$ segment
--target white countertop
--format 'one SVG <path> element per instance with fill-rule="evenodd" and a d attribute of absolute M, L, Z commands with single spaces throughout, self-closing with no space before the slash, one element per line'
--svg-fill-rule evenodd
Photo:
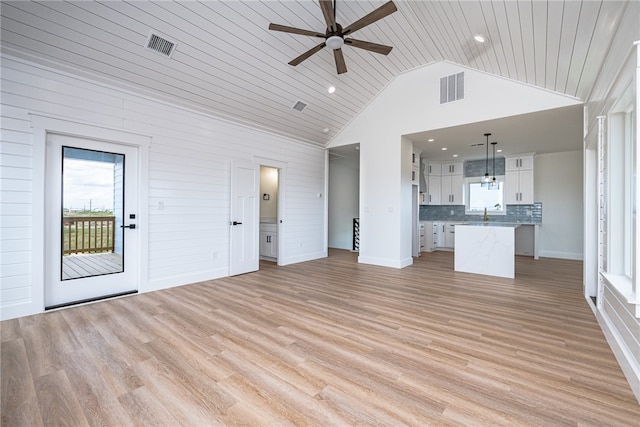
<path fill-rule="evenodd" d="M 507 227 L 516 228 L 522 225 L 536 225 L 534 224 L 511 223 L 501 222 L 470 222 L 466 223 L 457 224 L 455 225 L 470 226 L 493 227 Z"/>

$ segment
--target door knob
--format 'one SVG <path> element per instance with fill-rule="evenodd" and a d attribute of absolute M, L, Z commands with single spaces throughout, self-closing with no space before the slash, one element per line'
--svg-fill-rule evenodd
<path fill-rule="evenodd" d="M 242 223 L 243 222 L 234 221 L 230 223 L 232 224 L 230 225 L 241 225 Z"/>
<path fill-rule="evenodd" d="M 121 225 L 121 228 L 136 229 L 136 224 L 131 224 L 127 226 L 123 225 Z"/>

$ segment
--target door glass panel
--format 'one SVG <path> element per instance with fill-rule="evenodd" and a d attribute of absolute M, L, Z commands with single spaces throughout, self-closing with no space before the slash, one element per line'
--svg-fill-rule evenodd
<path fill-rule="evenodd" d="M 123 240 L 124 184 L 124 155 L 120 154 L 68 147 L 63 147 L 62 172 L 62 256 L 61 281 L 124 272 L 123 256 Z"/>

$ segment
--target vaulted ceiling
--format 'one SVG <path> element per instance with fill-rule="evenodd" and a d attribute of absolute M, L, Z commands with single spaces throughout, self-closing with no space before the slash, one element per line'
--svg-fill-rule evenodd
<path fill-rule="evenodd" d="M 388 57 L 350 46 L 343 47 L 348 73 L 337 75 L 332 52 L 327 47 L 295 67 L 288 65 L 289 61 L 318 44 L 317 38 L 267 30 L 270 22 L 324 33 L 326 25 L 317 0 L 267 1 L 96 1 L 1 1 L 1 40 L 2 52 L 170 101 L 195 109 L 249 123 L 323 147 L 397 75 L 434 62 L 445 60 L 582 99 L 586 98 L 604 61 L 615 30 L 633 1 L 553 1 L 533 0 L 417 1 L 393 0 L 399 11 L 354 33 L 353 38 L 394 46 Z M 337 0 L 336 21 L 345 27 L 384 4 L 383 0 Z M 176 42 L 175 50 L 170 59 L 145 48 L 151 31 Z M 299 100 L 308 105 L 301 113 L 292 108 Z M 473 40 L 475 34 L 483 34 L 488 39 L 483 45 Z M 328 86 L 336 86 L 335 94 L 328 94 Z"/>

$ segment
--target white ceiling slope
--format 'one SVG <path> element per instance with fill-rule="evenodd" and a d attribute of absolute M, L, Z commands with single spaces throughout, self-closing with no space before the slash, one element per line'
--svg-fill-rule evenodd
<path fill-rule="evenodd" d="M 393 46 L 392 52 L 385 56 L 347 46 L 343 50 L 349 72 L 337 76 L 332 53 L 325 48 L 296 67 L 286 65 L 289 61 L 317 44 L 321 39 L 267 30 L 270 22 L 323 32 L 326 27 L 317 1 L 299 0 L 295 1 L 94 1 L 1 1 L 1 45 L 4 53 L 36 61 L 49 66 L 75 70 L 110 83 L 204 111 L 254 124 L 323 147 L 398 74 L 438 61 L 445 60 L 582 99 L 586 98 L 605 59 L 615 31 L 632 1 L 554 1 L 533 0 L 418 1 L 396 0 L 397 12 L 353 34 L 355 38 Z M 346 26 L 382 5 L 386 0 L 337 0 L 337 22 Z M 166 58 L 143 47 L 151 30 L 177 42 L 173 57 Z M 309 105 L 302 113 L 291 109 L 298 99 Z M 473 42 L 476 33 L 487 35 L 489 41 L 483 45 Z M 326 91 L 330 84 L 338 88 L 332 95 Z"/>

